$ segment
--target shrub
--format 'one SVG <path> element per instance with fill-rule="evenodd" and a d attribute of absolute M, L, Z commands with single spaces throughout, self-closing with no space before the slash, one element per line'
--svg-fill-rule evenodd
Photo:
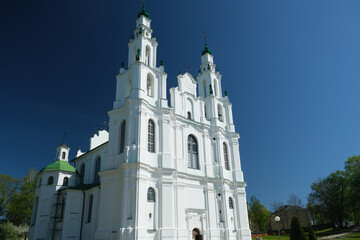
<path fill-rule="evenodd" d="M 307 240 L 305 233 L 297 216 L 293 216 L 291 220 L 291 225 L 290 240 Z"/>
<path fill-rule="evenodd" d="M 309 225 L 308 238 L 308 240 L 317 240 L 316 234 L 315 233 L 311 225 Z"/>

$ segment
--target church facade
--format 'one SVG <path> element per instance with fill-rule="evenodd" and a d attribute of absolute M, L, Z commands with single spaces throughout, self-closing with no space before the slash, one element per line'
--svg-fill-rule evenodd
<path fill-rule="evenodd" d="M 63 144 L 58 147 L 55 161 L 40 171 L 35 196 L 30 231 L 30 239 L 158 239 L 234 239 L 251 240 L 251 234 L 249 229 L 245 187 L 240 161 L 239 144 L 239 134 L 235 132 L 232 113 L 232 106 L 227 95 L 223 96 L 221 84 L 222 76 L 215 66 L 212 52 L 207 47 L 202 51 L 200 71 L 196 78 L 187 72 L 178 76 L 178 86 L 170 89 L 170 106 L 167 99 L 166 75 L 162 62 L 157 67 L 157 42 L 150 25 L 151 19 L 144 7 L 138 15 L 134 35 L 129 42 L 128 69 L 122 66 L 116 78 L 116 95 L 112 110 L 108 112 L 109 118 L 109 131 L 101 130 L 90 139 L 90 149 L 86 152 L 77 151 L 76 158 L 68 162 L 69 147 Z"/>

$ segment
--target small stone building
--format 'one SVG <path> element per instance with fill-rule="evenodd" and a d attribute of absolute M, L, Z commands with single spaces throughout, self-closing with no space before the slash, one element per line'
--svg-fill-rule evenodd
<path fill-rule="evenodd" d="M 280 217 L 280 221 L 279 224 L 280 230 L 290 230 L 291 226 L 291 220 L 292 216 L 296 215 L 299 219 L 301 224 L 303 227 L 307 227 L 310 222 L 310 212 L 308 209 L 297 206 L 285 205 L 270 215 L 270 228 L 273 232 L 278 230 L 278 226 L 276 220 L 275 222 L 275 217 L 278 216 Z"/>

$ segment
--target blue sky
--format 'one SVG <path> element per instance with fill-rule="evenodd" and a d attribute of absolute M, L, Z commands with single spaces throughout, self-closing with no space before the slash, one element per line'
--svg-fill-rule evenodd
<path fill-rule="evenodd" d="M 255 196 L 270 209 L 271 202 L 276 201 L 286 202 L 290 194 L 296 194 L 305 202 L 311 183 L 338 169 L 343 169 L 343 163 L 350 156 L 360 154 L 360 117 L 359 100 L 360 78 L 360 1 L 295 1 L 283 0 L 213 1 L 197 0 L 171 1 L 149 0 L 146 4 L 158 42 L 158 61 L 163 58 L 169 88 L 177 85 L 176 77 L 179 71 L 185 72 L 185 63 L 189 63 L 189 72 L 196 76 L 200 65 L 200 56 L 204 46 L 202 32 L 207 31 L 209 48 L 214 52 L 214 60 L 223 75 L 222 83 L 233 105 L 235 128 L 240 134 L 240 149 L 248 196 Z M 95 1 L 91 0 L 67 1 L 15 1 L 6 0 L 0 2 L 0 119 L 1 173 L 22 177 L 32 167 L 38 170 L 55 160 L 55 147 L 62 142 L 63 134 L 67 130 L 66 143 L 70 146 L 73 157 L 79 145 L 83 151 L 88 149 L 89 139 L 107 118 L 115 96 L 115 77 L 122 61 L 127 62 L 127 43 L 133 31 L 137 14 L 141 8 L 141 1 Z"/>

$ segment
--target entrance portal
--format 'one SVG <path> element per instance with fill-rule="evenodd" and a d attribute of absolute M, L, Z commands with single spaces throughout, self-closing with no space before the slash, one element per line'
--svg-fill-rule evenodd
<path fill-rule="evenodd" d="M 203 239 L 201 234 L 200 233 L 199 229 L 195 228 L 194 228 L 192 232 L 192 239 L 195 240 L 201 240 Z"/>

